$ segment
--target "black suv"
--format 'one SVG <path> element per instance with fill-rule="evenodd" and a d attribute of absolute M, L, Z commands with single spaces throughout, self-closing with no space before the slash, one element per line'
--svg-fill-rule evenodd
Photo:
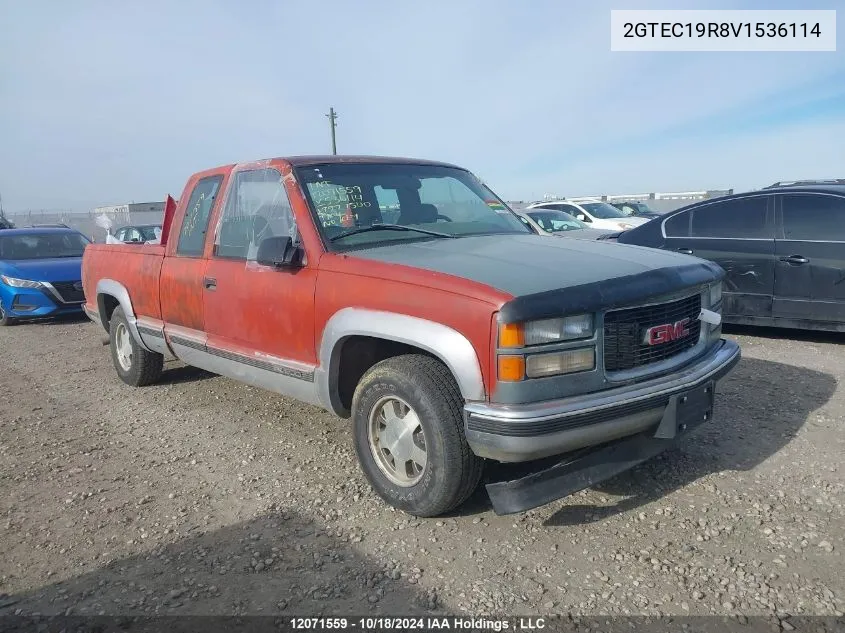
<path fill-rule="evenodd" d="M 725 322 L 845 332 L 845 184 L 777 183 L 761 190 L 726 196 L 693 204 L 665 214 L 662 218 L 618 234 L 617 242 L 672 250 L 714 261 L 725 269 L 723 314 Z"/>

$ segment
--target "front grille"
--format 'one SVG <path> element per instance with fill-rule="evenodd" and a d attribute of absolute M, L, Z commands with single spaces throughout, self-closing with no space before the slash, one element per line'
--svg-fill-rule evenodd
<path fill-rule="evenodd" d="M 74 285 L 81 282 L 75 281 L 64 281 L 62 282 L 50 282 L 65 303 L 76 303 L 85 301 L 84 293 L 82 289 L 76 289 Z"/>
<path fill-rule="evenodd" d="M 701 309 L 701 295 L 697 294 L 680 300 L 659 304 L 611 311 L 606 313 L 604 321 L 604 366 L 606 371 L 623 371 L 662 361 L 684 352 L 695 346 L 699 339 L 701 323 L 698 319 Z M 651 345 L 644 342 L 644 338 L 648 329 L 655 326 L 674 324 L 686 318 L 690 320 L 687 326 L 689 333 L 681 338 Z"/>

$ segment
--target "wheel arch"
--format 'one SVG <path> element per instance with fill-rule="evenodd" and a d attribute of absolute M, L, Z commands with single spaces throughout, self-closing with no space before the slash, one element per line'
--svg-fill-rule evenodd
<path fill-rule="evenodd" d="M 484 401 L 486 394 L 479 359 L 471 342 L 460 332 L 443 324 L 403 314 L 357 308 L 345 308 L 334 314 L 325 325 L 319 349 L 320 366 L 315 373 L 319 398 L 329 410 L 346 419 L 350 416 L 349 397 L 343 398 L 340 373 L 345 349 L 350 342 L 371 342 L 378 347 L 373 353 L 372 362 L 363 361 L 358 368 L 361 374 L 378 361 L 398 354 L 413 352 L 426 354 L 438 359 L 449 369 L 457 384 L 464 400 Z M 358 374 L 354 384 L 361 378 Z"/>
<path fill-rule="evenodd" d="M 120 305 L 126 318 L 132 336 L 143 349 L 151 351 L 144 343 L 137 328 L 137 322 L 128 289 L 118 281 L 110 279 L 102 279 L 97 283 L 96 290 L 97 303 L 100 322 L 105 330 L 109 331 L 109 324 L 114 310 Z"/>

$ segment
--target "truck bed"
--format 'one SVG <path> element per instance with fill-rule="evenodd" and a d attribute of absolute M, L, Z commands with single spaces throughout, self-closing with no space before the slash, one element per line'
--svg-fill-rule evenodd
<path fill-rule="evenodd" d="M 136 313 L 157 319 L 161 318 L 159 279 L 165 252 L 164 246 L 141 244 L 89 244 L 85 250 L 82 263 L 82 277 L 87 308 L 97 311 L 97 284 L 104 279 L 110 279 L 118 282 L 127 288 L 132 299 L 132 304 Z"/>

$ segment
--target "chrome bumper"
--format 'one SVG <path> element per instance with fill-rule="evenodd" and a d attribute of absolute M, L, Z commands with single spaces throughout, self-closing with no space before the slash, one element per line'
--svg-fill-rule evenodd
<path fill-rule="evenodd" d="M 710 400 L 703 400 L 698 395 L 688 403 L 684 394 L 713 384 L 727 374 L 741 359 L 740 347 L 733 341 L 722 339 L 713 349 L 692 364 L 665 376 L 639 383 L 559 400 L 521 405 L 506 405 L 491 403 L 470 403 L 465 406 L 465 431 L 468 442 L 475 455 L 504 462 L 523 462 L 594 446 L 677 422 L 679 427 L 685 427 L 685 420 L 697 416 L 706 420 L 712 415 L 712 389 L 704 389 Z"/>

